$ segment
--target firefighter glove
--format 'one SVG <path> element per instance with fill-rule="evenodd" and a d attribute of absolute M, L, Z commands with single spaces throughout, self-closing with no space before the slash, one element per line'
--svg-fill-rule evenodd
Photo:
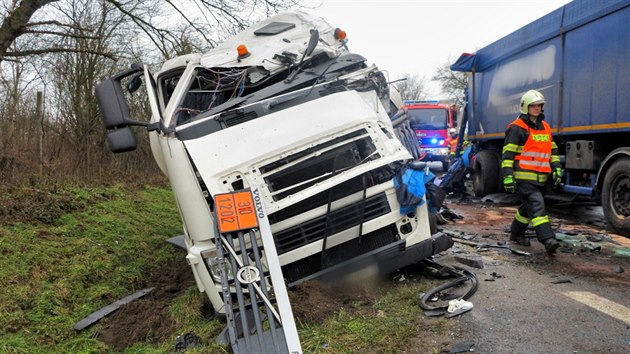
<path fill-rule="evenodd" d="M 514 176 L 508 176 L 503 179 L 503 184 L 504 188 L 507 193 L 514 193 L 516 188 L 516 183 L 513 177 Z"/>
<path fill-rule="evenodd" d="M 560 186 L 562 178 L 562 170 L 559 168 L 555 168 L 553 172 L 552 171 L 553 184 L 554 188 L 558 188 Z"/>

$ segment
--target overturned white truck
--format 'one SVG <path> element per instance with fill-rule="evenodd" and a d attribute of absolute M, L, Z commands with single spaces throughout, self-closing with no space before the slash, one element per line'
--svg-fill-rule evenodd
<path fill-rule="evenodd" d="M 245 336 L 272 326 L 254 324 L 262 321 L 289 322 L 274 305 L 284 293 L 274 282 L 274 274 L 280 285 L 295 285 L 312 278 L 339 277 L 367 266 L 374 267 L 383 273 L 420 261 L 450 247 L 452 240 L 440 234 L 431 235 L 427 203 L 409 213 L 401 214 L 392 177 L 412 156 L 395 136 L 389 114 L 398 109 L 390 101 L 388 83 L 376 66 L 368 66 L 364 58 L 347 50 L 344 32 L 332 27 L 323 20 L 300 11 L 294 11 L 272 17 L 247 29 L 204 54 L 190 54 L 167 61 L 155 75 L 138 65 L 97 85 L 96 92 L 111 151 L 122 152 L 136 149 L 136 139 L 130 127 L 143 125 L 149 130 L 152 151 L 160 168 L 169 178 L 183 222 L 187 259 L 192 268 L 199 290 L 206 293 L 215 309 L 237 323 L 228 338 L 233 346 Z M 149 123 L 131 119 L 123 88 L 137 89 L 142 75 L 153 113 Z M 247 230 L 237 227 L 233 233 L 221 229 L 221 222 L 234 222 L 239 212 L 217 201 L 220 196 L 229 196 L 237 209 L 243 206 L 241 218 L 252 212 L 248 205 L 253 201 L 265 210 L 255 210 L 260 223 Z M 235 199 L 229 193 L 251 190 L 256 198 Z M 247 352 L 249 343 L 241 346 L 241 351 Z"/>

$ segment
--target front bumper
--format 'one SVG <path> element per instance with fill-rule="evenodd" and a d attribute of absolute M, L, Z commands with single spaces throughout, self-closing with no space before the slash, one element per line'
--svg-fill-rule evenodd
<path fill-rule="evenodd" d="M 423 160 L 430 161 L 447 161 L 449 157 L 449 149 L 444 147 L 441 147 L 437 148 L 420 148 L 421 152 L 426 154 L 426 155 L 423 159 Z"/>
<path fill-rule="evenodd" d="M 332 280 L 336 280 L 345 275 L 368 268 L 373 265 L 377 265 L 379 275 L 384 275 L 390 273 L 395 270 L 421 261 L 450 248 L 453 244 L 451 237 L 441 233 L 437 233 L 429 238 L 407 248 L 405 246 L 405 240 L 400 240 L 344 262 L 328 268 L 287 285 L 294 286 L 311 279 Z"/>

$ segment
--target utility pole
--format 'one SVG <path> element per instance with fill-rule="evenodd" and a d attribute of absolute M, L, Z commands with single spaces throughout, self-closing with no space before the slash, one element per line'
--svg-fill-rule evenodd
<path fill-rule="evenodd" d="M 43 99 L 43 91 L 38 91 L 36 95 L 36 118 L 38 122 L 38 136 L 39 168 L 39 175 L 41 176 L 43 173 L 43 142 L 44 128 Z"/>

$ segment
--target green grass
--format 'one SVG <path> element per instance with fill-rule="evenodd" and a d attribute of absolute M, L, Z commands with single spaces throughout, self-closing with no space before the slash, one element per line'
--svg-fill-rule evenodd
<path fill-rule="evenodd" d="M 97 309 L 142 288 L 146 272 L 154 266 L 182 256 L 163 240 L 181 233 L 181 224 L 171 191 L 163 188 L 149 187 L 131 191 L 119 186 L 107 188 L 86 188 L 70 187 L 49 198 L 56 201 L 70 197 L 73 203 L 47 203 L 37 199 L 29 201 L 34 205 L 31 215 L 37 215 L 36 222 L 22 223 L 29 213 L 21 209 L 16 213 L 18 221 L 0 227 L 0 298 L 0 353 L 85 352 L 106 352 L 107 348 L 97 340 L 89 338 L 93 331 L 75 332 L 73 324 Z M 59 205 L 71 205 L 65 213 L 59 211 Z"/>
<path fill-rule="evenodd" d="M 428 332 L 437 335 L 445 336 L 448 325 L 444 319 L 425 319 L 420 308 L 417 303 L 419 294 L 427 290 L 430 285 L 426 282 L 413 282 L 400 285 L 394 284 L 384 290 L 372 306 L 360 308 L 357 312 L 350 314 L 342 309 L 328 319 L 321 325 L 300 325 L 299 333 L 304 353 L 396 353 L 414 348 L 409 348 L 408 342 L 410 338 L 421 337 Z M 413 352 L 423 352 L 416 347 Z"/>
<path fill-rule="evenodd" d="M 2 196 L 0 210 L 0 288 L 0 353 L 109 353 L 115 351 L 102 342 L 92 337 L 99 328 L 99 323 L 79 333 L 72 328 L 75 323 L 96 310 L 145 287 L 147 274 L 168 262 L 183 261 L 183 254 L 163 241 L 168 238 L 181 233 L 181 221 L 170 189 L 159 187 L 127 188 L 123 186 L 90 188 L 70 186 L 53 191 L 17 190 Z M 432 326 L 433 333 L 442 334 L 447 329 L 443 319 L 426 324 L 417 303 L 418 294 L 429 286 L 419 281 L 402 284 L 396 283 L 385 289 L 374 303 L 351 306 L 349 312 L 341 308 L 321 324 L 297 323 L 304 353 L 395 353 L 408 348 L 405 344 L 410 338 L 423 335 L 426 326 Z M 124 353 L 172 353 L 177 335 L 192 332 L 202 339 L 203 345 L 186 353 L 226 353 L 230 350 L 213 342 L 225 324 L 217 320 L 209 320 L 200 310 L 209 300 L 193 286 L 178 295 L 168 307 L 168 315 L 177 329 L 166 341 L 137 343 L 125 349 Z"/>

